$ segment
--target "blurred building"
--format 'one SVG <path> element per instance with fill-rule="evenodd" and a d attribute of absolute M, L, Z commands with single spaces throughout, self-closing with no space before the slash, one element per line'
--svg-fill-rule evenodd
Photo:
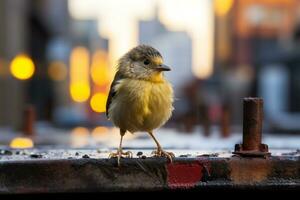
<path fill-rule="evenodd" d="M 67 1 L 49 0 L 38 1 L 34 0 L 21 1 L 15 0 L 4 0 L 0 2 L 1 15 L 0 13 L 0 27 L 6 27 L 2 29 L 0 37 L 0 59 L 4 60 L 4 65 L 5 73 L 0 79 L 0 89 L 1 93 L 0 110 L 0 124 L 15 127 L 20 127 L 22 123 L 22 113 L 27 104 L 32 104 L 36 107 L 38 118 L 42 120 L 49 120 L 51 117 L 55 99 L 52 84 L 48 77 L 47 68 L 48 67 L 47 46 L 51 39 L 57 36 L 66 39 L 68 35 L 68 23 Z M 11 76 L 9 70 L 9 66 L 12 59 L 19 54 L 27 54 L 33 62 L 35 67 L 35 76 L 28 80 L 19 80 Z"/>
<path fill-rule="evenodd" d="M 297 72 L 296 67 L 298 62 L 296 58 L 298 49 L 292 48 L 294 41 L 294 33 L 299 22 L 299 14 L 300 2 L 295 0 L 281 0 L 275 1 L 261 0 L 240 0 L 234 2 L 231 9 L 224 16 L 224 13 L 216 16 L 217 25 L 216 30 L 216 61 L 217 71 L 220 72 L 223 80 L 225 98 L 231 102 L 231 109 L 237 122 L 241 119 L 242 110 L 236 108 L 242 103 L 239 99 L 245 96 L 262 96 L 265 100 L 265 111 L 266 127 L 286 131 L 300 128 L 298 125 L 299 117 L 298 113 L 299 101 L 297 101 L 297 83 L 294 82 Z"/>
<path fill-rule="evenodd" d="M 183 4 L 184 21 L 174 15 L 179 8 L 167 3 L 148 1 L 147 5 L 140 2 L 139 7 L 126 10 L 117 6 L 131 5 L 128 0 L 116 5 L 110 3 L 91 1 L 81 10 L 81 4 L 77 0 L 77 17 L 70 16 L 69 0 L 1 0 L 0 5 L 0 24 L 2 28 L 0 34 L 0 126 L 20 128 L 22 124 L 23 111 L 27 104 L 35 105 L 38 120 L 54 122 L 58 125 L 83 125 L 105 124 L 104 113 L 106 99 L 114 68 L 111 58 L 128 48 L 129 44 L 145 43 L 156 47 L 163 55 L 166 64 L 174 70 L 165 74 L 174 86 L 176 98 L 174 115 L 181 119 L 188 119 L 186 123 L 191 127 L 203 122 L 210 124 L 220 124 L 223 108 L 228 109 L 231 124 L 241 125 L 242 115 L 242 98 L 246 96 L 262 96 L 265 100 L 265 127 L 271 130 L 299 130 L 300 109 L 299 52 L 300 2 L 296 0 L 239 0 L 233 1 L 221 0 L 207 1 L 199 11 L 207 11 L 212 20 L 207 20 L 202 27 L 187 23 L 189 18 L 196 21 L 201 15 L 187 13 L 189 9 L 195 11 L 192 4 Z M 22 53 L 27 54 L 26 61 L 34 63 L 34 75 L 27 80 L 16 77 L 10 70 L 11 62 Z M 196 57 L 198 63 L 207 63 L 199 61 L 211 61 L 210 55 L 202 51 L 207 48 L 214 49 L 213 65 L 198 67 L 193 65 Z M 131 30 L 118 37 L 118 32 L 125 25 L 123 19 L 119 16 L 111 20 L 116 11 L 122 11 L 126 19 L 126 26 L 131 26 Z M 213 44 L 201 49 L 202 55 L 194 55 L 197 41 L 214 40 Z M 195 68 L 207 70 L 207 76 L 196 76 Z M 209 26 L 215 33 L 205 32 L 205 26 Z M 101 6 L 103 17 L 93 5 Z M 107 12 L 106 8 L 115 8 L 114 12 Z M 164 9 L 166 16 L 157 9 Z M 200 30 L 203 34 L 194 36 Z M 145 9 L 146 15 L 139 8 Z M 209 14 L 214 10 L 214 17 Z M 105 32 L 105 39 L 101 33 Z M 125 37 L 131 41 L 124 41 Z M 185 120 L 178 120 L 179 124 Z"/>
<path fill-rule="evenodd" d="M 25 52 L 28 48 L 28 41 L 29 5 L 25 1 L 11 0 L 4 0 L 0 2 L 0 26 L 2 27 L 0 32 L 0 51 L 1 67 L 3 72 L 0 78 L 0 92 L 1 90 L 0 99 L 0 125 L 11 126 L 15 126 L 20 123 L 21 119 L 21 114 L 20 112 L 24 106 L 25 98 L 24 94 L 27 87 L 22 83 L 20 81 L 16 80 L 9 75 L 9 63 L 12 58 L 17 54 L 21 52 Z"/>
<path fill-rule="evenodd" d="M 180 89 L 191 79 L 195 78 L 192 72 L 192 48 L 191 39 L 186 32 L 173 31 L 169 31 L 159 20 L 156 15 L 154 19 L 147 21 L 139 21 L 139 44 L 147 44 L 156 47 L 163 54 L 164 60 L 167 65 L 171 66 L 172 70 L 171 72 L 165 74 L 168 79 L 173 84 L 176 94 L 176 95 L 180 95 Z"/>

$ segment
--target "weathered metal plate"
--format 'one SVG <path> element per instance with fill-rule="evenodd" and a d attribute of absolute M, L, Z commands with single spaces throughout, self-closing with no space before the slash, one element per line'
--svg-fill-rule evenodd
<path fill-rule="evenodd" d="M 243 158 L 223 152 L 212 154 L 193 151 L 175 151 L 177 157 L 175 158 L 173 163 L 169 163 L 166 159 L 149 157 L 151 151 L 147 150 L 142 151 L 146 157 L 121 159 L 121 167 L 118 167 L 116 159 L 107 159 L 108 151 L 79 149 L 71 150 L 31 150 L 23 151 L 9 150 L 0 152 L 0 193 L 43 193 L 66 192 L 91 192 L 114 191 L 146 191 L 169 190 L 200 190 L 206 188 L 279 188 L 300 189 L 300 160 L 298 151 L 282 151 L 281 156 L 277 150 L 276 156 L 272 156 L 266 159 L 262 158 Z M 138 151 L 133 151 L 135 156 Z"/>

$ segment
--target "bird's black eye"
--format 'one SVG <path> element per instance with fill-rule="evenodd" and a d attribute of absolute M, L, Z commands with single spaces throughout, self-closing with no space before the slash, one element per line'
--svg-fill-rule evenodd
<path fill-rule="evenodd" d="M 146 59 L 145 61 L 144 59 L 144 64 L 147 65 L 151 64 L 150 63 L 150 60 Z"/>

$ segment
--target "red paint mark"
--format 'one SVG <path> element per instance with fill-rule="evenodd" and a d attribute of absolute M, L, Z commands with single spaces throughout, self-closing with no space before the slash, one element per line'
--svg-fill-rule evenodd
<path fill-rule="evenodd" d="M 195 162 L 197 163 L 171 163 L 167 165 L 168 179 L 167 178 L 168 186 L 171 188 L 189 188 L 195 186 L 195 184 L 201 180 L 203 176 L 203 165 L 199 162 Z"/>

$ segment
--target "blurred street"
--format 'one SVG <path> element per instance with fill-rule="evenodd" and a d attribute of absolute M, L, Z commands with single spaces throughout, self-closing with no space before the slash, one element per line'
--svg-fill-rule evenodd
<path fill-rule="evenodd" d="M 45 127 L 41 127 L 37 129 L 38 134 L 34 137 L 35 147 L 44 148 L 91 148 L 111 150 L 116 149 L 119 143 L 120 134 L 118 128 L 108 128 L 98 127 L 92 130 L 81 127 L 75 128 L 71 131 L 54 128 Z M 182 150 L 200 150 L 206 152 L 224 151 L 231 153 L 234 148 L 234 144 L 242 143 L 242 136 L 241 132 L 233 132 L 230 136 L 225 138 L 221 136 L 218 127 L 213 127 L 211 135 L 208 137 L 203 135 L 203 130 L 198 126 L 193 133 L 178 132 L 174 129 L 168 128 L 162 128 L 156 131 L 155 134 L 162 145 L 167 149 Z M 276 150 L 299 150 L 300 136 L 293 134 L 288 135 L 284 133 L 271 134 L 266 131 L 263 135 L 263 142 L 268 144 L 271 152 L 276 154 Z M 155 149 L 155 144 L 154 142 L 147 133 L 137 133 L 133 134 L 126 134 L 123 142 L 124 149 Z M 3 134 L 0 147 L 5 148 L 6 144 L 10 143 L 15 138 L 24 138 L 20 133 L 12 133 L 2 129 L 0 130 Z M 19 141 L 19 145 L 22 146 L 22 141 Z"/>

